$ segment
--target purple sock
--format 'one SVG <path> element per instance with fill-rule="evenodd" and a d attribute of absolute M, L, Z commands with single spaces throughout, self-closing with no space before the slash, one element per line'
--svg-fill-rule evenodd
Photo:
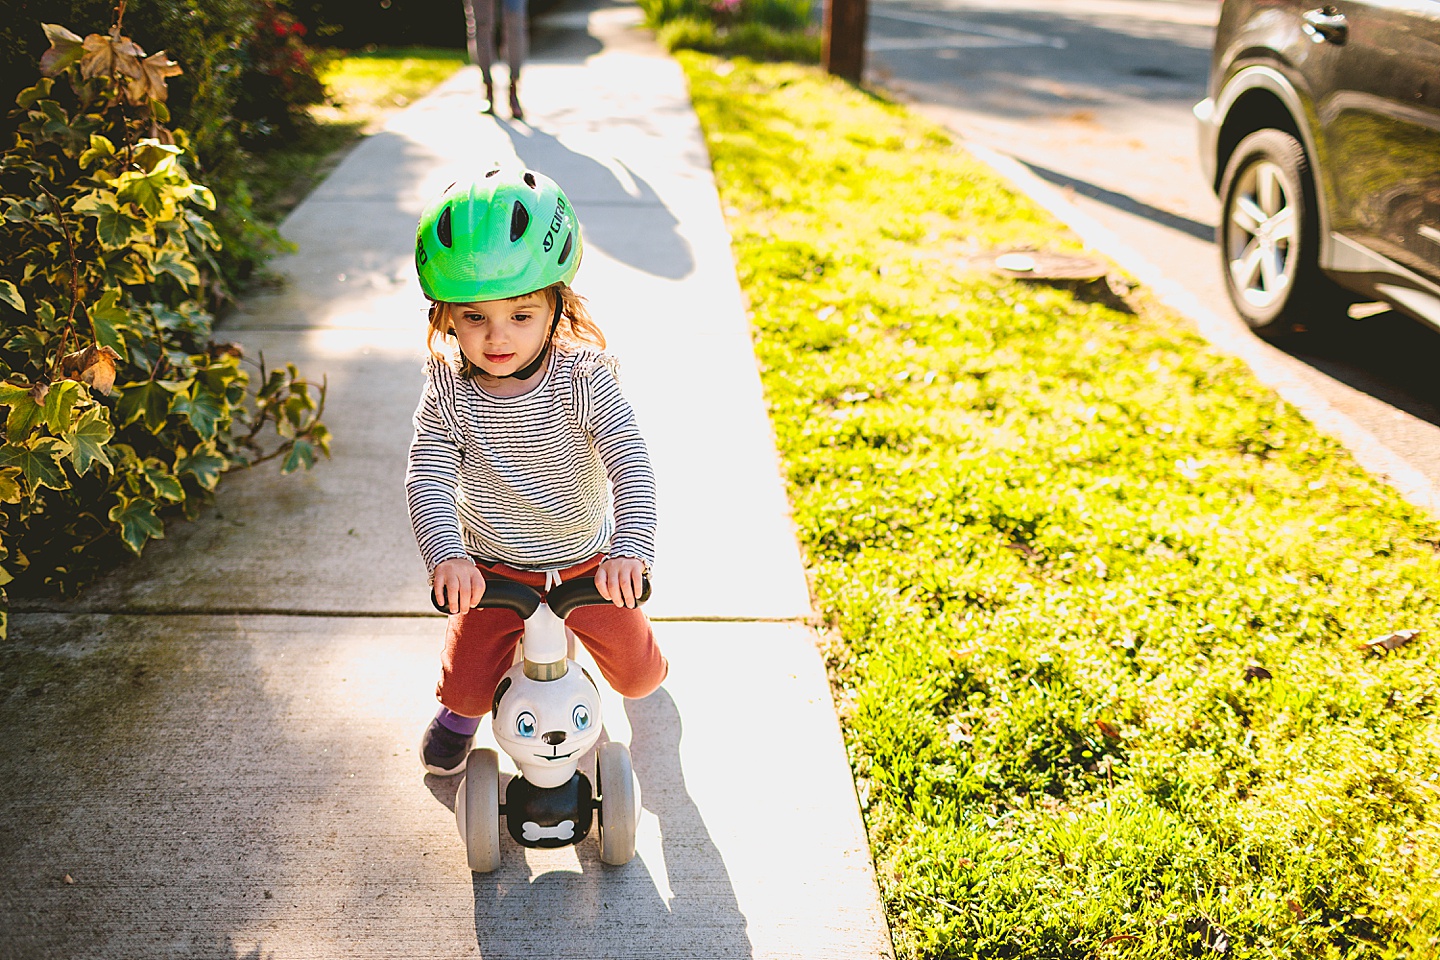
<path fill-rule="evenodd" d="M 436 718 L 442 726 L 455 733 L 465 736 L 473 736 L 478 729 L 481 719 L 461 716 L 450 711 L 446 708 L 442 707 L 437 714 Z"/>

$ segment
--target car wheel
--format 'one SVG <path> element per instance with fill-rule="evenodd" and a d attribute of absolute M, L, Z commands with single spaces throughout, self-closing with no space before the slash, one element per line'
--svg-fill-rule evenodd
<path fill-rule="evenodd" d="M 1263 336 L 1281 335 L 1300 327 L 1319 327 L 1343 311 L 1348 301 L 1335 286 L 1318 269 L 1318 225 L 1309 163 L 1300 142 L 1282 130 L 1266 129 L 1245 137 L 1233 152 L 1220 184 L 1221 213 L 1217 234 L 1227 291 L 1236 310 L 1254 331 Z"/>

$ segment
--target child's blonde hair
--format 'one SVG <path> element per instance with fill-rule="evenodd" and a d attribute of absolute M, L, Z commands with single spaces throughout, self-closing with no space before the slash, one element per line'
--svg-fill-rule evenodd
<path fill-rule="evenodd" d="M 563 282 L 557 282 L 537 292 L 542 294 L 550 311 L 554 310 L 555 298 L 560 297 L 561 315 L 552 339 L 556 345 L 572 345 L 589 344 L 603 350 L 606 345 L 605 336 L 585 308 L 584 299 Z M 429 308 L 427 346 L 431 356 L 440 357 L 441 353 L 436 345 L 437 337 L 441 342 L 453 332 L 453 324 L 450 318 L 451 303 L 433 300 Z M 460 375 L 466 379 L 472 378 L 482 371 L 460 352 Z M 543 319 L 548 324 L 553 313 Z"/>

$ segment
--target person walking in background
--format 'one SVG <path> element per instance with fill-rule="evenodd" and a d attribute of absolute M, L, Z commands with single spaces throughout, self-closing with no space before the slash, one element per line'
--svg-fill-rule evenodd
<path fill-rule="evenodd" d="M 528 51 L 527 0 L 463 0 L 467 32 L 467 44 L 470 61 L 480 66 L 485 86 L 486 113 L 495 114 L 494 90 L 491 69 L 494 62 L 495 10 L 497 3 L 501 6 L 501 19 L 504 32 L 504 47 L 509 68 L 509 106 L 512 118 L 523 121 L 524 115 L 518 96 L 518 86 L 521 69 Z"/>

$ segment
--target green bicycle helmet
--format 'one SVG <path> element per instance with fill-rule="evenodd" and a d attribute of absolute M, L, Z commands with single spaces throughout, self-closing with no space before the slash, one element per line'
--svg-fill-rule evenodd
<path fill-rule="evenodd" d="M 534 292 L 557 282 L 569 283 L 577 272 L 582 252 L 579 225 L 566 195 L 553 180 L 535 171 L 497 166 L 474 181 L 453 183 L 423 212 L 416 232 L 415 261 L 422 290 L 431 301 L 470 302 L 506 299 Z"/>

